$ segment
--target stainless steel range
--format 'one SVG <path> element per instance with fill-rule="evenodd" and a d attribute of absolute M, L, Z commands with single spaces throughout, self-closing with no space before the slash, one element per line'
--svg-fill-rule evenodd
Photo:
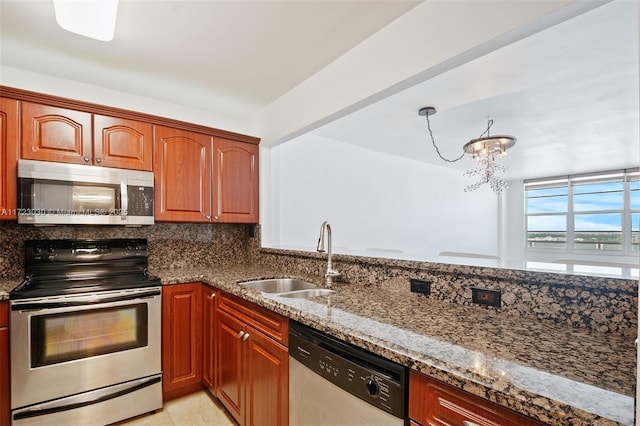
<path fill-rule="evenodd" d="M 10 293 L 11 403 L 13 425 L 104 425 L 162 408 L 161 365 L 161 283 L 147 275 L 148 253 L 146 239 L 92 241 L 80 240 L 47 240 L 27 241 L 25 245 L 25 281 Z"/>

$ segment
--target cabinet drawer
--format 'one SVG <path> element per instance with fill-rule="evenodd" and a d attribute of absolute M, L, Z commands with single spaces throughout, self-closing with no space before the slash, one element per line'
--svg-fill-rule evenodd
<path fill-rule="evenodd" d="M 286 346 L 288 345 L 288 323 L 287 318 L 277 314 L 250 302 L 245 301 L 235 296 L 220 291 L 218 303 L 218 308 L 225 311 L 241 320 L 270 337 Z"/>
<path fill-rule="evenodd" d="M 7 301 L 0 301 L 0 327 L 5 327 L 9 325 L 9 302 Z"/>
<path fill-rule="evenodd" d="M 411 419 L 425 425 L 444 426 L 457 426 L 462 425 L 464 421 L 474 424 L 482 425 L 509 426 L 541 426 L 543 423 L 510 410 L 497 404 L 441 382 L 411 371 L 409 385 L 409 415 Z"/>

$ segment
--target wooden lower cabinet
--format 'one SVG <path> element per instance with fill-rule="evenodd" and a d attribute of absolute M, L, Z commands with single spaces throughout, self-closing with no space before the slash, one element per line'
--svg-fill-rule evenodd
<path fill-rule="evenodd" d="M 190 283 L 164 286 L 162 300 L 162 358 L 163 380 L 163 400 L 169 400 L 190 393 L 203 387 L 202 364 L 203 355 L 202 336 L 203 325 L 202 318 L 202 283 Z"/>
<path fill-rule="evenodd" d="M 246 407 L 245 424 L 252 426 L 272 425 L 277 426 L 288 425 L 289 412 L 288 407 L 288 379 L 289 373 L 288 360 L 288 349 L 284 346 L 275 342 L 253 328 L 248 327 L 246 332 L 250 334 L 245 344 L 246 358 L 246 397 Z"/>
<path fill-rule="evenodd" d="M 216 332 L 218 340 L 218 354 L 217 387 L 218 397 L 223 404 L 233 416 L 239 424 L 243 424 L 244 412 L 244 367 L 245 363 L 242 338 L 244 334 L 245 324 L 231 315 L 223 311 L 217 312 L 216 327 Z"/>
<path fill-rule="evenodd" d="M 8 426 L 10 423 L 10 387 L 9 364 L 9 335 L 8 320 L 9 306 L 8 302 L 4 301 L 0 303 L 0 426 Z"/>
<path fill-rule="evenodd" d="M 212 395 L 217 396 L 217 386 L 215 378 L 215 373 L 217 366 L 216 357 L 217 335 L 215 332 L 216 302 L 215 298 L 216 294 L 216 290 L 209 286 L 203 284 L 203 382 Z"/>
<path fill-rule="evenodd" d="M 423 375 L 411 370 L 409 384 L 409 415 L 412 425 L 437 426 L 471 426 L 475 425 L 490 426 L 539 426 L 544 424 L 535 420 L 459 389 Z"/>
<path fill-rule="evenodd" d="M 217 396 L 240 425 L 281 426 L 288 426 L 288 351 L 286 346 L 287 322 L 285 318 L 227 294 L 220 292 L 217 297 L 216 332 L 218 340 L 217 349 Z M 274 338 L 274 330 L 278 330 L 275 335 L 282 335 L 281 339 Z"/>

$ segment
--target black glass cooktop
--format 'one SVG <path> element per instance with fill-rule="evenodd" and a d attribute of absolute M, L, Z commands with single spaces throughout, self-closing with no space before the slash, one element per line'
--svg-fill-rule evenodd
<path fill-rule="evenodd" d="M 25 243 L 25 280 L 10 293 L 10 299 L 20 299 L 85 293 L 101 291 L 130 289 L 160 285 L 160 280 L 148 274 L 148 250 L 147 241 L 143 239 L 118 239 L 114 240 L 30 240 Z"/>

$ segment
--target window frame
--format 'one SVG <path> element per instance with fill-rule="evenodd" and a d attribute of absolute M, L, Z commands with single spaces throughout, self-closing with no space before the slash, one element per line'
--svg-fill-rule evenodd
<path fill-rule="evenodd" d="M 632 214 L 640 214 L 640 206 L 634 209 L 631 205 L 631 182 L 640 180 L 640 168 L 627 169 L 576 175 L 560 176 L 548 178 L 524 180 L 524 252 L 554 254 L 632 256 L 637 256 L 640 250 L 633 250 L 633 226 Z M 575 241 L 576 231 L 576 216 L 591 214 L 612 214 L 621 214 L 621 224 L 622 242 L 620 250 L 593 249 L 576 249 Z M 575 188 L 580 185 L 606 183 L 609 182 L 622 182 L 622 209 L 575 211 Z M 558 247 L 550 248 L 530 247 L 529 234 L 536 231 L 529 231 L 529 217 L 557 216 L 566 215 L 566 244 L 564 248 Z M 547 188 L 567 188 L 567 205 L 564 212 L 555 212 L 529 213 L 529 198 L 528 191 Z"/>

